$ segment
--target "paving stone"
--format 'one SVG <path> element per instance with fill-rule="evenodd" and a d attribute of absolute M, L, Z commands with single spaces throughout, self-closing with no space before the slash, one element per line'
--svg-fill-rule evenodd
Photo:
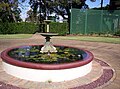
<path fill-rule="evenodd" d="M 112 83 L 107 86 L 103 88 L 105 89 L 120 89 L 120 83 L 119 85 L 114 83 Z"/>
<path fill-rule="evenodd" d="M 66 89 L 79 86 L 81 85 L 90 84 L 90 83 L 97 81 L 102 74 L 103 73 L 103 69 L 101 68 L 105 68 L 105 66 L 107 69 L 111 68 L 112 68 L 115 70 L 116 74 L 114 77 L 115 77 L 111 82 L 111 80 L 106 83 L 103 83 L 104 85 L 100 87 L 97 88 L 101 89 L 120 89 L 120 83 L 119 85 L 120 79 L 120 44 L 116 44 L 104 43 L 89 42 L 70 40 L 63 40 L 56 37 L 55 36 L 52 40 L 54 44 L 59 44 L 69 46 L 67 45 L 82 48 L 86 48 L 84 49 L 89 50 L 94 54 L 95 58 L 99 59 L 101 64 L 102 65 L 100 65 L 94 61 L 93 68 L 94 68 L 91 73 L 91 75 L 89 74 L 85 76 L 84 77 L 69 81 L 56 83 L 50 83 L 44 82 L 46 83 L 38 82 L 33 82 L 25 80 L 20 79 L 9 75 L 4 72 L 2 68 L 2 61 L 0 57 L 0 89 L 20 89 L 24 88 L 35 89 Z M 24 45 L 37 44 L 43 44 L 44 42 L 44 38 L 40 36 L 38 35 L 40 34 L 35 34 L 32 38 L 26 39 L 9 39 L 3 40 L 5 39 L 0 39 L 0 43 L 3 43 L 1 44 L 0 45 L 0 51 L 1 53 L 4 49 L 16 46 Z M 93 84 L 92 86 L 87 85 L 85 85 L 89 87 L 84 89 L 91 89 L 95 86 L 94 83 Z M 79 87 L 75 89 L 83 89 Z M 106 66 L 110 66 L 109 68 L 106 67 Z M 101 83 L 102 80 L 98 81 Z M 94 74 L 95 76 L 95 77 L 93 76 Z M 106 79 L 108 78 L 103 78 Z M 7 83 L 9 84 L 4 84 Z M 109 76 L 109 73 L 108 74 Z M 9 85 L 10 84 L 12 85 Z"/>

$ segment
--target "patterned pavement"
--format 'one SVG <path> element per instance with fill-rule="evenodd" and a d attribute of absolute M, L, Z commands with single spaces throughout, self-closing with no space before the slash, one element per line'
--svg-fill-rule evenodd
<path fill-rule="evenodd" d="M 94 54 L 95 58 L 94 58 L 92 71 L 90 73 L 83 77 L 68 81 L 58 82 L 37 82 L 29 81 L 17 78 L 13 76 L 7 74 L 2 68 L 2 61 L 0 58 L 0 89 L 95 89 L 93 88 L 102 89 L 120 89 L 120 84 L 119 86 L 120 78 L 120 44 L 101 43 L 93 42 L 89 42 L 70 40 L 63 40 L 58 38 L 60 37 L 53 37 L 52 42 L 57 45 L 63 45 L 79 47 L 90 51 Z M 30 44 L 28 45 L 35 44 L 43 44 L 45 40 L 44 41 L 44 37 L 42 37 L 37 34 L 36 34 L 32 37 L 28 39 L 0 39 L 0 52 L 1 52 L 7 48 L 9 48 L 15 46 L 25 45 Z"/>

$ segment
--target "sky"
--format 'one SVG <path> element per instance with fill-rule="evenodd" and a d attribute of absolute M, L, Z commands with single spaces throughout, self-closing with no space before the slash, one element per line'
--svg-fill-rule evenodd
<path fill-rule="evenodd" d="M 90 0 L 86 0 L 86 3 L 89 7 L 90 8 L 100 7 L 101 5 L 101 0 L 96 0 L 96 2 L 91 2 Z M 103 6 L 107 6 L 105 5 L 109 4 L 110 0 L 103 0 Z"/>
<path fill-rule="evenodd" d="M 18 7 L 21 9 L 22 13 L 21 12 L 21 17 L 23 20 L 24 22 L 26 17 L 27 17 L 27 13 L 25 13 L 29 10 L 30 10 L 29 0 L 26 0 L 23 4 Z M 100 2 L 101 4 L 101 0 L 96 0 L 96 2 L 91 2 L 90 0 L 86 0 L 86 3 L 89 7 L 90 8 L 100 7 L 101 6 Z M 109 4 L 110 0 L 103 0 L 103 6 L 107 6 L 105 5 Z M 18 0 L 20 1 L 22 0 Z"/>
<path fill-rule="evenodd" d="M 19 6 L 20 10 L 21 8 L 22 13 L 20 14 L 22 19 L 23 19 L 24 22 L 26 17 L 27 19 L 27 11 L 31 9 L 29 4 L 29 0 L 26 0 L 25 2 L 20 5 Z M 22 1 L 20 0 L 19 0 L 20 2 Z"/>

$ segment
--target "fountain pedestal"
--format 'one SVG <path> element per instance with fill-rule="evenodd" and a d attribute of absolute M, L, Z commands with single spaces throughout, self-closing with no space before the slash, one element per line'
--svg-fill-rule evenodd
<path fill-rule="evenodd" d="M 50 24 L 51 20 L 44 20 L 45 24 L 46 22 L 47 28 L 47 32 L 51 32 L 49 30 L 50 26 L 49 28 L 49 22 Z"/>
<path fill-rule="evenodd" d="M 43 53 L 50 53 L 48 52 L 53 53 L 54 52 L 55 53 L 58 51 L 56 49 L 53 45 L 51 41 L 50 43 L 50 39 L 52 39 L 49 37 L 56 36 L 59 34 L 51 33 L 41 33 L 42 36 L 46 37 L 46 39 L 45 37 L 46 41 L 43 47 L 42 47 L 40 52 Z"/>

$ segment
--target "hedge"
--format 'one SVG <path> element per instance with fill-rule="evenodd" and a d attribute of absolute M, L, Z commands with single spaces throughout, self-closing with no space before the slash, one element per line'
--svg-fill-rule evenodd
<path fill-rule="evenodd" d="M 118 29 L 115 33 L 114 35 L 116 36 L 120 36 L 120 29 Z"/>
<path fill-rule="evenodd" d="M 32 34 L 36 32 L 39 32 L 39 27 L 40 25 L 32 23 L 23 22 L 21 23 L 0 23 L 0 34 Z M 64 35 L 68 33 L 68 25 L 69 24 L 65 23 L 51 22 L 50 25 L 50 32 L 58 33 L 60 35 Z M 45 31 L 46 33 L 46 28 Z"/>
<path fill-rule="evenodd" d="M 51 22 L 50 25 L 50 32 L 57 33 L 60 35 L 64 35 L 68 33 L 68 23 L 67 22 L 61 23 L 55 22 Z"/>
<path fill-rule="evenodd" d="M 23 22 L 21 23 L 0 23 L 0 34 L 32 34 L 36 32 L 37 30 L 37 25 L 33 23 L 27 23 Z"/>

